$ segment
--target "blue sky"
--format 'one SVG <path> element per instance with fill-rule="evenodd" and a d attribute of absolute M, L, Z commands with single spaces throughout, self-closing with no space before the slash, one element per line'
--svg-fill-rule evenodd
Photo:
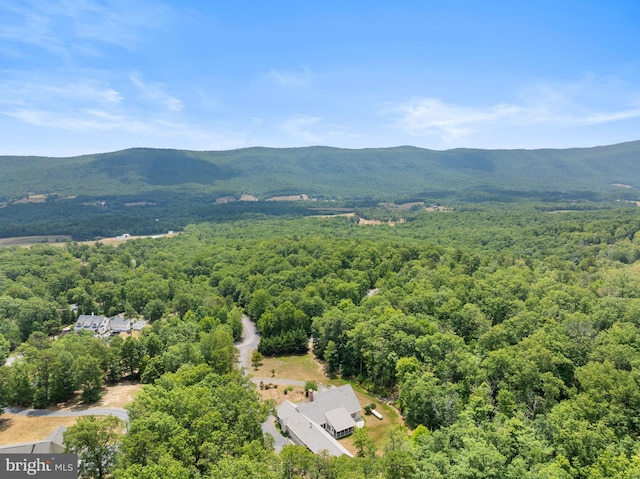
<path fill-rule="evenodd" d="M 65 156 L 140 147 L 220 150 L 254 146 L 287 147 L 321 145 L 354 148 L 411 145 L 435 149 L 462 147 L 493 148 L 557 148 L 602 145 L 640 139 L 640 3 L 636 0 L 499 1 L 495 0 L 349 1 L 274 1 L 36 0 L 0 0 L 0 154 Z"/>

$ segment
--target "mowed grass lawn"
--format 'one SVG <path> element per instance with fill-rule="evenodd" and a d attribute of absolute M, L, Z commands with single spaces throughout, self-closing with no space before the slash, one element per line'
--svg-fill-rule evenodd
<path fill-rule="evenodd" d="M 367 432 L 374 441 L 379 454 L 384 445 L 388 432 L 395 426 L 404 426 L 403 421 L 398 411 L 391 406 L 379 400 L 356 384 L 350 383 L 363 409 L 362 414 Z M 382 415 L 383 419 L 381 421 L 372 415 L 366 415 L 364 412 L 364 406 L 373 402 L 376 406 L 376 411 Z M 348 436 L 339 441 L 351 452 L 355 454 L 356 451 L 353 442 L 352 436 Z M 331 384 L 338 386 L 348 383 L 344 380 L 332 380 Z"/>
<path fill-rule="evenodd" d="M 275 370 L 274 378 L 298 380 L 306 381 L 313 380 L 320 382 L 325 383 L 328 379 L 323 370 L 322 364 L 315 359 L 312 353 L 307 354 L 286 356 L 280 356 L 264 358 L 257 370 L 251 370 L 250 374 L 255 377 L 268 378 L 272 377 L 272 370 Z"/>
<path fill-rule="evenodd" d="M 333 385 L 338 386 L 349 383 L 345 380 L 325 375 L 322 364 L 310 352 L 306 354 L 265 358 L 259 368 L 250 372 L 253 377 L 272 378 L 271 370 L 275 370 L 274 378 L 307 381 L 312 380 L 327 386 Z M 368 434 L 374 441 L 379 452 L 383 447 L 388 431 L 395 426 L 404 424 L 399 412 L 391 406 L 382 402 L 356 384 L 350 382 L 363 409 L 366 404 L 376 403 L 376 410 L 384 417 L 381 421 L 374 416 L 362 414 Z M 300 402 L 305 400 L 302 388 L 294 386 L 293 390 L 284 395 L 285 386 L 280 385 L 277 389 L 266 390 L 261 392 L 264 399 L 272 399 L 278 405 L 288 399 L 294 402 Z M 349 450 L 355 454 L 352 437 L 346 437 L 339 441 Z"/>

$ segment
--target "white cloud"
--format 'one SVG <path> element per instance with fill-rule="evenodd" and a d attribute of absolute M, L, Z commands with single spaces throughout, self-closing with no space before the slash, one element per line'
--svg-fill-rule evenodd
<path fill-rule="evenodd" d="M 164 86 L 158 83 L 147 84 L 138 78 L 131 78 L 137 89 L 131 89 L 131 83 L 122 85 L 123 88 L 115 88 L 109 82 L 102 80 L 75 78 L 44 79 L 21 72 L 13 72 L 13 79 L 0 81 L 0 116 L 15 122 L 49 131 L 89 134 L 96 132 L 132 132 L 152 134 L 155 130 L 166 131 L 165 117 L 174 117 L 176 112 L 183 109 L 184 105 L 181 101 L 164 92 Z M 148 108 L 148 102 L 152 102 L 152 108 Z"/>
<path fill-rule="evenodd" d="M 321 144 L 320 136 L 316 133 L 312 131 L 311 127 L 319 125 L 320 118 L 311 116 L 299 116 L 286 121 L 281 125 L 281 129 L 289 136 L 297 140 L 301 140 L 308 143 L 317 144 Z"/>
<path fill-rule="evenodd" d="M 174 121 L 158 118 L 118 114 L 102 110 L 75 111 L 71 114 L 50 111 L 21 109 L 12 111 L 11 116 L 0 114 L 0 154 L 34 154 L 48 156 L 67 156 L 117 150 L 125 148 L 147 146 L 159 148 L 171 148 L 201 150 L 224 150 L 250 146 L 247 133 L 224 124 L 205 125 L 183 121 Z M 11 150 L 15 146 L 11 141 L 10 135 L 7 125 L 15 124 L 16 119 L 26 126 L 19 129 L 24 141 L 28 141 L 30 132 L 37 132 L 39 137 L 46 138 L 43 142 L 30 140 L 28 150 L 23 147 Z"/>
<path fill-rule="evenodd" d="M 184 109 L 182 101 L 166 93 L 164 84 L 143 81 L 140 76 L 135 76 L 116 86 L 105 80 L 99 80 L 76 78 L 81 72 L 71 72 L 65 78 L 47 79 L 22 72 L 11 72 L 12 79 L 0 81 L 0 136 L 1 154 L 37 154 L 62 156 L 100 151 L 106 151 L 135 146 L 147 146 L 194 149 L 224 149 L 248 146 L 245 126 L 235 128 L 223 122 L 212 120 L 205 121 L 176 114 L 177 110 Z M 19 131 L 24 150 L 14 150 Z M 29 141 L 35 135 L 43 141 Z M 101 74 L 101 72 L 84 72 L 88 74 Z"/>
<path fill-rule="evenodd" d="M 580 123 L 590 125 L 614 122 L 632 119 L 640 118 L 640 107 L 625 110 L 610 112 L 598 112 L 592 113 L 581 119 L 579 119 Z"/>
<path fill-rule="evenodd" d="M 139 74 L 134 74 L 130 76 L 131 82 L 138 88 L 144 98 L 151 101 L 162 105 L 169 110 L 174 111 L 181 111 L 184 107 L 183 101 L 167 93 L 165 85 L 161 83 L 150 83 L 144 82 Z"/>
<path fill-rule="evenodd" d="M 521 107 L 505 104 L 501 104 L 485 108 L 476 108 L 447 104 L 436 98 L 415 98 L 407 102 L 385 108 L 382 113 L 396 116 L 399 127 L 413 136 L 434 135 L 441 136 L 446 142 L 455 139 L 484 124 L 498 122 L 515 116 L 521 112 Z"/>
<path fill-rule="evenodd" d="M 348 127 L 326 121 L 320 117 L 309 115 L 300 115 L 288 119 L 280 123 L 277 128 L 281 134 L 275 136 L 277 139 L 274 144 L 274 137 L 267 139 L 266 144 L 277 146 L 324 145 L 345 146 L 352 144 L 354 140 L 360 138 L 360 135 L 352 133 Z"/>
<path fill-rule="evenodd" d="M 38 131 L 40 135 L 57 138 L 56 144 L 40 150 L 22 151 L 15 154 L 37 154 L 62 156 L 100 151 L 111 151 L 122 148 L 140 146 L 194 149 L 227 149 L 249 146 L 246 132 L 221 122 L 209 122 L 205 124 L 195 121 L 165 117 L 143 113 L 137 114 L 121 108 L 114 110 L 107 105 L 101 109 L 99 104 L 93 108 L 75 108 L 70 110 L 41 108 L 27 105 L 10 108 L 0 108 L 0 125 L 14 125 L 18 122 L 22 124 L 20 131 Z M 4 131 L 0 127 L 0 142 L 3 146 L 1 154 L 8 154 L 6 149 L 12 147 Z M 82 142 L 89 142 L 84 150 L 78 150 L 75 145 Z M 31 144 L 29 148 L 36 148 L 36 144 Z M 58 141 L 61 137 L 69 141 Z"/>
<path fill-rule="evenodd" d="M 634 95 L 630 88 L 624 89 L 625 94 L 620 94 L 620 81 L 613 79 L 602 79 L 587 77 L 582 81 L 564 85 L 541 83 L 529 86 L 520 92 L 517 100 L 488 106 L 480 106 L 449 103 L 437 98 L 413 98 L 407 101 L 386 106 L 380 111 L 381 115 L 393 118 L 398 129 L 414 137 L 435 137 L 447 144 L 452 144 L 464 138 L 472 138 L 490 132 L 494 135 L 500 130 L 504 131 L 508 128 L 527 128 L 538 127 L 562 129 L 568 129 L 640 119 L 640 101 L 633 101 Z"/>
<path fill-rule="evenodd" d="M 45 83 L 40 79 L 22 75 L 21 78 L 0 82 L 0 105 L 37 105 L 36 109 L 40 109 L 45 106 L 50 109 L 59 108 L 69 110 L 87 105 L 115 105 L 123 102 L 123 95 L 117 90 L 98 80 L 89 80 L 75 79 L 67 81 L 61 80 L 51 83 Z"/>
<path fill-rule="evenodd" d="M 70 113 L 25 108 L 23 109 L 16 109 L 9 112 L 4 112 L 5 115 L 32 126 L 44 127 L 83 133 L 101 131 L 150 132 L 150 127 L 147 122 L 103 111 L 95 110 L 74 111 Z"/>
<path fill-rule="evenodd" d="M 83 82 L 75 82 L 60 86 L 38 86 L 43 94 L 47 94 L 53 96 L 58 96 L 71 99 L 80 100 L 98 103 L 108 103 L 115 104 L 120 103 L 123 99 L 122 94 L 118 91 L 107 86 L 97 84 L 95 81 L 87 81 Z"/>
<path fill-rule="evenodd" d="M 40 10 L 37 5 L 29 6 L 15 2 L 7 4 L 0 4 L 0 9 L 4 10 L 4 18 L 2 28 L 0 28 L 0 39 L 18 44 L 25 44 L 40 47 L 52 53 L 63 54 L 67 51 L 61 39 L 58 38 L 53 34 L 50 19 L 44 14 Z M 18 51 L 14 48 L 13 51 L 15 55 Z M 13 19 L 14 23 L 10 23 Z"/>
<path fill-rule="evenodd" d="M 109 0 L 102 2 L 91 0 L 46 0 L 10 1 L 0 2 L 0 15 L 3 19 L 0 38 L 15 46 L 11 49 L 4 47 L 3 51 L 16 55 L 19 51 L 14 47 L 25 44 L 38 47 L 58 56 L 70 58 L 76 55 L 87 56 L 99 56 L 101 45 L 108 44 L 117 45 L 124 48 L 132 48 L 141 42 L 141 31 L 162 27 L 170 17 L 170 13 L 166 7 L 152 1 L 121 2 L 116 0 Z"/>
<path fill-rule="evenodd" d="M 284 71 L 273 69 L 264 75 L 269 81 L 281 87 L 288 88 L 300 88 L 308 86 L 311 81 L 311 76 L 308 69 L 304 69 L 300 71 Z"/>
<path fill-rule="evenodd" d="M 524 114 L 522 121 L 530 123 L 539 123 L 562 127 L 586 125 L 597 125 L 633 119 L 640 117 L 640 91 L 635 84 L 630 84 L 621 78 L 613 76 L 599 77 L 589 73 L 579 80 L 565 84 L 546 82 L 539 82 L 525 87 L 519 94 L 519 99 L 522 104 Z"/>

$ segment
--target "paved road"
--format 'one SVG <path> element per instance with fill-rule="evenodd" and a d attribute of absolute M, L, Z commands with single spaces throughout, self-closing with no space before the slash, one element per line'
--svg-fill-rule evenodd
<path fill-rule="evenodd" d="M 243 334 L 242 339 L 234 344 L 239 351 L 239 367 L 243 370 L 244 374 L 248 374 L 252 371 L 251 358 L 252 351 L 257 349 L 260 339 L 260 335 L 256 328 L 255 324 L 247 315 L 242 315 Z M 299 380 L 276 378 L 278 377 L 252 377 L 251 381 L 258 385 L 262 380 L 265 384 L 269 383 L 281 385 L 304 386 L 305 382 Z"/>
<path fill-rule="evenodd" d="M 235 344 L 239 351 L 239 366 L 246 375 L 251 369 L 251 354 L 253 350 L 257 349 L 260 337 L 255 325 L 251 319 L 247 316 L 243 314 L 242 318 L 243 332 L 243 338 Z"/>
<path fill-rule="evenodd" d="M 268 434 L 272 436 L 274 440 L 274 450 L 279 453 L 285 445 L 293 444 L 289 439 L 283 436 L 279 431 L 275 425 L 276 418 L 270 415 L 265 423 L 262 424 L 262 429 L 263 433 Z"/>
<path fill-rule="evenodd" d="M 30 409 L 19 407 L 6 407 L 4 412 L 19 415 L 33 417 L 43 417 L 47 416 L 60 417 L 97 415 L 102 416 L 113 415 L 128 423 L 129 418 L 127 410 L 120 408 L 96 408 L 57 410 L 37 409 Z M 235 344 L 239 351 L 239 366 L 247 375 L 251 370 L 251 352 L 257 348 L 259 341 L 259 335 L 254 324 L 248 316 L 242 316 L 243 328 L 243 339 Z M 263 431 L 273 436 L 274 440 L 274 447 L 278 452 L 285 444 L 290 444 L 289 440 L 279 433 L 274 424 L 275 418 L 270 415 L 268 419 L 262 426 Z M 304 382 L 300 381 L 278 378 L 250 378 L 256 385 L 260 382 L 282 385 L 304 386 Z"/>
<path fill-rule="evenodd" d="M 129 419 L 127 410 L 120 408 L 96 408 L 59 410 L 35 409 L 30 409 L 19 407 L 6 407 L 4 412 L 19 415 L 33 417 L 66 417 L 94 415 L 104 416 L 111 415 L 118 417 L 127 424 Z M 246 375 L 251 371 L 251 352 L 257 348 L 259 341 L 259 335 L 254 324 L 248 316 L 242 316 L 243 330 L 243 339 L 235 344 L 239 351 L 239 366 Z M 274 439 L 274 449 L 279 452 L 283 446 L 291 443 L 288 439 L 282 436 L 275 426 L 275 419 L 272 415 L 267 420 L 262 426 L 263 432 L 271 435 Z M 268 377 L 270 378 L 250 378 L 256 385 L 262 380 L 265 384 L 269 383 L 283 385 L 304 386 L 304 381 Z"/>
<path fill-rule="evenodd" d="M 251 362 L 251 354 L 253 350 L 257 349 L 259 343 L 260 337 L 254 322 L 248 316 L 242 315 L 243 335 L 242 339 L 235 344 L 239 351 L 239 366 L 242 370 L 244 374 L 249 374 L 252 369 Z M 278 452 L 286 445 L 291 444 L 290 440 L 281 435 L 275 425 L 275 417 L 269 416 L 266 422 L 262 424 L 263 433 L 271 435 L 274 440 L 274 449 Z M 251 377 L 252 383 L 259 384 L 261 380 L 266 384 L 305 386 L 303 381 L 292 380 L 277 378 L 261 378 Z"/>
<path fill-rule="evenodd" d="M 251 380 L 253 383 L 258 384 L 262 381 L 265 385 L 271 383 L 271 384 L 284 385 L 299 386 L 301 387 L 305 385 L 304 381 L 290 379 L 286 379 L 271 377 L 252 377 Z"/>
<path fill-rule="evenodd" d="M 55 417 L 64 417 L 83 416 L 94 415 L 103 416 L 112 415 L 117 417 L 127 423 L 129 418 L 128 413 L 125 409 L 119 408 L 98 408 L 78 409 L 58 410 L 36 409 L 30 409 L 19 407 L 6 407 L 5 412 L 7 413 L 31 417 L 42 417 L 46 416 Z"/>

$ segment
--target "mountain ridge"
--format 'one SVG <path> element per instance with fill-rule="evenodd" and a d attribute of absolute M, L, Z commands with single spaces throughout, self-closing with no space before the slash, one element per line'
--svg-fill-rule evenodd
<path fill-rule="evenodd" d="M 0 236 L 65 235 L 86 239 L 122 234 L 155 234 L 205 221 L 220 222 L 268 216 L 311 215 L 374 207 L 381 203 L 460 205 L 465 203 L 534 201 L 547 203 L 606 202 L 621 200 L 634 207 L 640 196 L 640 141 L 607 146 L 568 149 L 508 150 L 456 149 L 438 151 L 409 146 L 352 150 L 321 146 L 284 149 L 261 147 L 202 152 L 185 150 L 137 148 L 77 157 L 0 157 Z M 281 201 L 286 199 L 308 199 L 316 201 Z"/>
<path fill-rule="evenodd" d="M 64 195 L 93 194 L 134 194 L 162 190 L 189 191 L 214 195 L 231 195 L 251 194 L 261 198 L 286 193 L 305 193 L 322 197 L 341 198 L 376 196 L 386 200 L 429 192 L 510 189 L 521 191 L 568 191 L 586 190 L 605 194 L 613 183 L 628 184 L 633 187 L 640 186 L 640 140 L 612 145 L 558 149 L 502 149 L 494 150 L 467 148 L 434 150 L 410 146 L 352 149 L 321 146 L 286 148 L 250 147 L 233 150 L 199 151 L 173 149 L 133 148 L 111 152 L 68 157 L 0 156 L 0 192 L 5 199 L 23 197 L 30 193 L 56 193 Z"/>

